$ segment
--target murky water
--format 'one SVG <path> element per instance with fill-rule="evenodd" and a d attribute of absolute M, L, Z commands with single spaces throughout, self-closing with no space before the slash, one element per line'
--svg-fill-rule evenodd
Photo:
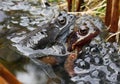
<path fill-rule="evenodd" d="M 56 78 L 57 79 L 50 79 L 39 65 L 37 65 L 26 56 L 25 56 L 14 47 L 12 46 L 14 43 L 18 43 L 24 36 L 26 33 L 31 31 L 35 29 L 39 26 L 48 22 L 59 14 L 59 9 L 56 7 L 47 8 L 43 8 L 41 7 L 39 2 L 30 0 L 26 1 L 16 0 L 0 0 L 0 62 L 6 66 L 16 77 L 18 80 L 24 84 L 56 84 L 60 84 L 60 80 Z M 79 54 L 82 56 L 75 62 L 75 70 L 77 75 L 75 77 L 71 78 L 66 74 L 62 66 L 57 67 L 53 67 L 56 74 L 63 79 L 64 79 L 65 83 L 66 84 L 120 84 L 120 79 L 119 81 L 120 73 L 120 53 L 118 53 L 119 47 L 116 43 L 106 43 L 96 38 L 97 40 L 92 41 L 91 44 L 88 45 L 83 48 L 83 52 Z M 57 82 L 53 83 L 53 80 Z"/>

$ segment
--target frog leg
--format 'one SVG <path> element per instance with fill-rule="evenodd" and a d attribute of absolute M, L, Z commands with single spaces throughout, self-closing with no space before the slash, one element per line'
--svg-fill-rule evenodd
<path fill-rule="evenodd" d="M 69 75 L 71 77 L 73 77 L 75 75 L 74 70 L 74 62 L 77 58 L 77 54 L 73 53 L 71 53 L 67 58 L 65 62 L 64 67 L 66 71 Z"/>
<path fill-rule="evenodd" d="M 66 71 L 69 75 L 71 77 L 75 76 L 74 67 L 74 63 L 75 61 L 78 57 L 79 51 L 81 51 L 81 48 L 76 48 L 73 53 L 70 54 L 67 58 L 64 64 L 64 67 Z"/>
<path fill-rule="evenodd" d="M 56 78 L 60 79 L 61 83 L 61 84 L 65 84 L 63 79 L 57 76 L 54 72 L 50 64 L 47 64 L 41 61 L 36 58 L 30 58 L 33 62 L 41 67 L 41 68 L 50 79 L 57 79 Z M 54 81 L 55 80 L 53 80 L 53 81 Z"/>

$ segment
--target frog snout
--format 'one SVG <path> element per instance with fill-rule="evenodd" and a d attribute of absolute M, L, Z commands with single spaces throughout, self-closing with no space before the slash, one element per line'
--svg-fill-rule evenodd
<path fill-rule="evenodd" d="M 71 14 L 70 14 L 68 18 L 68 21 L 73 22 L 75 22 L 76 18 L 76 16 Z"/>

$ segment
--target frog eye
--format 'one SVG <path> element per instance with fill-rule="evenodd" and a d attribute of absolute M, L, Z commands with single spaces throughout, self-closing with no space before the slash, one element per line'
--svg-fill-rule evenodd
<path fill-rule="evenodd" d="M 61 25 L 65 25 L 66 21 L 66 18 L 64 17 L 59 17 L 58 19 L 58 23 Z"/>
<path fill-rule="evenodd" d="M 87 35 L 89 30 L 90 29 L 86 26 L 81 26 L 79 30 L 79 34 L 83 36 Z"/>

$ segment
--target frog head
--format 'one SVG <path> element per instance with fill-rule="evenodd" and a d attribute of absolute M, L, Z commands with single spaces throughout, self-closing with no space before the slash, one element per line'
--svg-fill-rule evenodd
<path fill-rule="evenodd" d="M 76 18 L 75 15 L 69 14 L 65 12 L 60 12 L 58 16 L 54 18 L 49 22 L 48 23 L 41 26 L 33 31 L 32 31 L 26 35 L 26 37 L 21 41 L 22 45 L 24 45 L 35 50 L 42 49 L 46 48 L 47 47 L 56 42 L 60 43 L 61 42 L 65 42 L 66 40 L 66 38 L 73 28 Z"/>
<path fill-rule="evenodd" d="M 71 14 L 65 13 L 67 12 L 62 11 L 59 15 L 54 21 L 54 25 L 58 30 L 59 28 L 58 33 L 56 37 L 57 42 L 65 42 L 67 37 L 73 30 L 75 24 L 76 18 L 76 16 Z"/>
<path fill-rule="evenodd" d="M 78 49 L 80 52 L 80 50 L 83 46 L 87 44 L 95 37 L 99 34 L 100 30 L 89 20 L 81 20 L 83 21 L 78 24 L 76 22 L 76 26 L 74 30 L 69 36 L 67 41 L 68 47 L 68 51 L 72 51 L 76 49 Z"/>

